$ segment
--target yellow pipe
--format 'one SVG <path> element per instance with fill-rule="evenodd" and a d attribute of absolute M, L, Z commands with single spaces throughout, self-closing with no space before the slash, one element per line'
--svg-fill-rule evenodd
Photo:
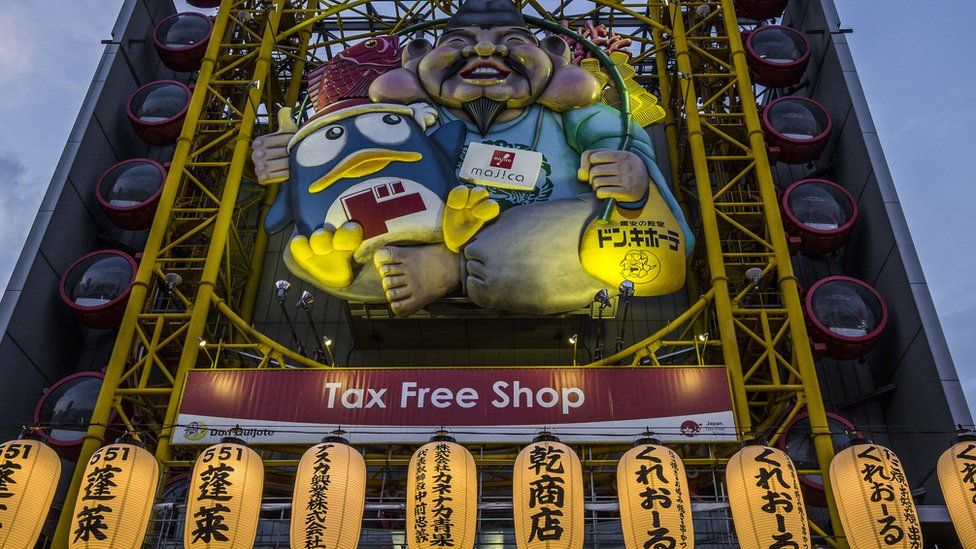
<path fill-rule="evenodd" d="M 847 547 L 837 508 L 832 496 L 832 489 L 828 473 L 830 462 L 834 455 L 833 443 L 807 333 L 795 275 L 793 270 L 776 194 L 759 119 L 759 114 L 752 88 L 737 22 L 734 15 L 733 0 L 721 0 L 726 34 L 729 38 L 729 47 L 737 79 L 751 147 L 756 161 L 756 178 L 763 201 L 778 270 L 778 281 L 787 311 L 794 356 L 800 373 L 809 416 L 813 440 L 822 474 L 825 493 L 834 533 L 840 547 Z"/>
<path fill-rule="evenodd" d="M 214 307 L 242 332 L 246 333 L 260 344 L 268 348 L 268 354 L 277 354 L 290 359 L 296 363 L 308 368 L 328 368 L 323 364 L 319 363 L 290 349 L 254 328 L 241 317 L 236 314 L 233 310 L 224 300 L 214 296 L 213 301 Z M 232 348 L 236 346 L 232 344 L 225 347 Z"/>
<path fill-rule="evenodd" d="M 224 255 L 235 210 L 241 180 L 247 160 L 256 112 L 256 106 L 260 100 L 261 88 L 250 86 L 233 152 L 212 234 L 187 331 L 171 397 L 166 410 L 163 429 L 160 434 L 155 454 L 160 461 L 169 461 L 172 453 L 170 444 L 179 402 L 187 372 L 195 365 L 200 348 L 198 340 L 204 332 L 214 296 L 214 287 L 224 260 Z M 289 0 L 276 0 L 274 9 L 266 10 L 268 19 L 255 62 L 254 72 L 249 80 L 265 84 L 270 71 L 271 55 L 276 44 L 275 37 L 281 16 L 281 10 Z M 224 0 L 221 9 L 228 7 L 229 0 Z"/>
<path fill-rule="evenodd" d="M 348 0 L 333 6 L 326 10 L 320 12 L 283 32 L 275 38 L 281 41 L 298 32 L 304 31 L 311 28 L 315 23 L 326 19 L 331 16 L 344 10 L 348 10 L 364 4 L 368 4 L 371 0 Z"/>
<path fill-rule="evenodd" d="M 263 228 L 264 219 L 276 198 L 280 185 L 275 185 L 265 190 L 265 196 L 260 208 L 257 231 L 252 249 L 250 270 L 243 295 L 240 310 L 240 315 L 247 323 L 251 323 L 258 294 L 269 240 L 269 236 Z M 302 85 L 302 77 L 306 62 L 308 45 L 311 35 L 311 27 L 306 27 L 299 34 L 299 52 L 291 70 L 291 79 L 284 98 L 284 104 L 288 106 L 296 104 Z M 275 120 L 274 116 L 269 116 L 269 120 Z M 267 111 L 272 112 L 270 103 Z"/>
<path fill-rule="evenodd" d="M 694 304 L 685 311 L 678 317 L 650 336 L 606 358 L 585 365 L 591 367 L 610 365 L 614 364 L 634 354 L 644 348 L 659 341 L 669 334 L 673 332 L 704 309 L 707 304 L 713 299 L 715 293 L 713 288 L 703 296 Z"/>
<path fill-rule="evenodd" d="M 696 91 L 691 80 L 693 70 L 690 59 L 689 44 L 685 31 L 682 11 L 679 2 L 673 2 L 670 7 L 676 61 L 678 66 L 681 95 L 684 100 L 688 139 L 692 155 L 693 166 L 701 212 L 702 232 L 706 242 L 706 255 L 710 273 L 712 287 L 715 292 L 716 321 L 722 346 L 724 359 L 732 390 L 733 404 L 739 435 L 750 433 L 752 428 L 735 331 L 728 280 L 723 259 L 710 175 L 707 163 L 702 129 L 699 117 Z"/>
<path fill-rule="evenodd" d="M 104 443 L 105 425 L 108 421 L 115 396 L 130 353 L 137 327 L 153 276 L 156 261 L 168 228 L 169 219 L 174 205 L 193 136 L 196 132 L 196 121 L 204 106 L 207 86 L 197 86 L 191 98 L 188 111 L 160 199 L 153 224 L 150 230 L 126 309 L 105 374 L 101 389 L 76 463 L 81 464 L 87 463 L 93 453 Z M 51 547 L 55 549 L 67 549 L 69 535 L 72 528 L 73 509 L 84 475 L 84 466 L 76 466 L 67 492 Z M 211 40 L 199 73 L 198 82 L 206 82 L 212 77 L 216 56 L 222 40 Z M 231 0 L 224 0 L 214 24 L 212 36 L 223 37 L 226 31 Z"/>
<path fill-rule="evenodd" d="M 654 27 L 652 33 L 659 88 L 661 97 L 660 105 L 665 109 L 664 129 L 668 148 L 668 158 L 672 190 L 686 219 L 690 219 L 688 207 L 688 200 L 682 187 L 683 179 L 683 174 L 678 153 L 679 149 L 679 144 L 677 117 L 673 109 L 670 75 L 668 71 L 668 62 L 666 53 L 669 48 L 664 42 L 664 33 L 660 27 Z M 686 285 L 685 292 L 689 299 L 694 299 L 702 294 L 699 277 L 693 261 L 688 261 L 686 265 Z M 695 333 L 706 333 L 706 320 L 703 316 L 696 320 Z M 651 12 L 653 18 L 657 20 L 658 9 L 654 8 Z"/>

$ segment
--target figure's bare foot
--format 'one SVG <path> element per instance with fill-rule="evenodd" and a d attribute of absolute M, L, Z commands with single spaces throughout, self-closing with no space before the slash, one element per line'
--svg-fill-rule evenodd
<path fill-rule="evenodd" d="M 347 222 L 334 232 L 327 228 L 317 229 L 308 239 L 303 235 L 295 235 L 289 244 L 292 257 L 299 266 L 309 273 L 318 281 L 327 287 L 342 288 L 349 286 L 353 282 L 354 274 L 352 255 L 363 241 L 363 229 L 358 223 Z"/>
<path fill-rule="evenodd" d="M 383 288 L 392 311 L 398 316 L 408 316 L 435 300 L 446 295 L 460 286 L 460 275 L 458 255 L 442 244 L 419 246 L 389 246 L 379 249 L 374 255 L 374 263 L 380 274 Z"/>
<path fill-rule="evenodd" d="M 443 222 L 443 228 L 445 243 L 451 251 L 458 252 L 486 223 L 499 215 L 500 209 L 499 205 L 495 200 L 491 199 L 488 191 L 482 187 L 470 188 L 464 185 L 460 185 L 450 190 L 444 211 Z"/>

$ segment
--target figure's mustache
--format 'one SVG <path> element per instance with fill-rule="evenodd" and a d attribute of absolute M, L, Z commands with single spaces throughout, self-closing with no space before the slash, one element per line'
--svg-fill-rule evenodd
<path fill-rule="evenodd" d="M 440 84 L 439 91 L 440 96 L 444 96 L 443 88 L 444 84 L 462 70 L 463 67 L 468 63 L 468 59 L 462 56 L 447 68 Z"/>
<path fill-rule="evenodd" d="M 530 96 L 535 94 L 532 88 L 532 81 L 529 76 L 529 72 L 526 66 L 516 59 L 511 57 L 505 59 L 505 63 L 512 69 L 512 71 L 521 76 L 527 83 L 529 87 L 529 92 Z"/>
<path fill-rule="evenodd" d="M 533 94 L 532 84 L 527 67 L 522 63 L 513 57 L 505 57 L 502 60 L 511 70 L 520 76 L 528 83 L 530 96 Z M 443 96 L 443 87 L 444 83 L 452 78 L 456 75 L 469 63 L 469 59 L 461 56 L 459 59 L 447 67 L 439 87 L 439 94 Z"/>

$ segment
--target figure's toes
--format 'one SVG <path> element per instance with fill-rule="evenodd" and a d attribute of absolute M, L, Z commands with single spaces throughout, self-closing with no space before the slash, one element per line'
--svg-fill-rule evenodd
<path fill-rule="evenodd" d="M 378 250 L 374 253 L 374 263 L 377 269 L 383 274 L 387 274 L 383 269 L 384 266 L 390 266 L 391 268 L 389 274 L 399 274 L 402 270 L 396 273 L 392 272 L 394 268 L 398 268 L 403 263 L 403 259 L 400 255 L 395 247 L 385 247 Z"/>
<path fill-rule="evenodd" d="M 409 281 L 407 277 L 403 275 L 391 275 L 382 277 L 382 286 L 384 290 L 390 290 L 398 288 L 402 288 L 408 286 Z"/>
<path fill-rule="evenodd" d="M 467 198 L 466 207 L 472 208 L 481 202 L 490 199 L 490 195 L 487 189 L 478 185 L 477 187 L 472 188 Z"/>
<path fill-rule="evenodd" d="M 402 306 L 402 302 L 412 297 L 412 291 L 408 286 L 385 290 L 386 299 L 390 302 L 391 306 L 398 303 Z"/>
<path fill-rule="evenodd" d="M 311 252 L 317 255 L 325 255 L 332 252 L 334 244 L 332 231 L 323 228 L 315 231 L 308 240 L 311 248 Z"/>
<path fill-rule="evenodd" d="M 309 239 L 302 235 L 297 235 L 291 239 L 289 246 L 291 254 L 297 261 L 303 261 L 311 258 L 314 254 L 309 242 Z"/>
<path fill-rule="evenodd" d="M 377 263 L 377 269 L 379 273 L 382 277 L 396 276 L 406 274 L 401 263 L 387 263 L 381 265 Z"/>
<path fill-rule="evenodd" d="M 483 221 L 487 221 L 493 219 L 499 215 L 500 211 L 500 207 L 497 201 L 496 201 L 487 197 L 471 208 L 471 212 L 474 217 Z"/>
<path fill-rule="evenodd" d="M 453 209 L 459 210 L 464 208 L 467 204 L 469 200 L 470 190 L 466 185 L 460 185 L 453 188 L 449 193 L 447 200 L 447 207 Z"/>
<path fill-rule="evenodd" d="M 486 277 L 486 269 L 483 262 L 475 260 L 468 260 L 465 264 L 465 269 L 468 276 L 472 276 L 481 280 L 484 281 Z"/>
<path fill-rule="evenodd" d="M 395 315 L 401 317 L 408 316 L 420 310 L 426 304 L 424 300 L 412 295 L 411 295 L 394 300 L 390 300 L 390 308 Z"/>
<path fill-rule="evenodd" d="M 486 285 L 485 280 L 470 275 L 466 278 L 465 285 L 468 297 L 479 306 L 485 308 L 491 308 L 492 305 L 485 296 L 490 296 L 492 292 L 485 292 Z"/>
<path fill-rule="evenodd" d="M 359 247 L 363 240 L 363 230 L 362 226 L 354 222 L 345 222 L 336 232 L 333 241 L 334 246 L 337 250 L 354 251 Z"/>

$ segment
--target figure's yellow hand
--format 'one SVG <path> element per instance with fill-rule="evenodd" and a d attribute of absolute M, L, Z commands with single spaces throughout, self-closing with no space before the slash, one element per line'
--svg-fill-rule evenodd
<path fill-rule="evenodd" d="M 489 221 L 498 216 L 500 212 L 499 204 L 491 198 L 487 190 L 482 187 L 471 188 L 461 185 L 452 189 L 449 194 L 444 212 L 443 229 L 446 246 L 452 251 L 457 252 Z"/>
<path fill-rule="evenodd" d="M 334 232 L 326 228 L 316 230 L 309 238 L 299 234 L 292 238 L 289 245 L 292 258 L 298 265 L 326 287 L 343 288 L 350 285 L 354 278 L 352 255 L 363 241 L 363 229 L 358 223 L 347 222 Z"/>

